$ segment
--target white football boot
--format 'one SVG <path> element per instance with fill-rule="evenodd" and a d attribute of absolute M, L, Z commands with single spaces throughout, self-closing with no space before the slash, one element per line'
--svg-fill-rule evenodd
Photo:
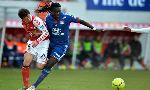
<path fill-rule="evenodd" d="M 35 90 L 35 86 L 31 86 L 26 90 Z"/>

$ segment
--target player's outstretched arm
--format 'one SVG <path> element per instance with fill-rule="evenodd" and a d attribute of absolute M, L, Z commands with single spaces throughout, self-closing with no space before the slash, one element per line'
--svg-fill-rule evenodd
<path fill-rule="evenodd" d="M 146 28 L 134 29 L 135 28 L 124 27 L 123 30 L 133 32 L 145 33 L 149 33 L 150 31 L 150 27 Z"/>
<path fill-rule="evenodd" d="M 83 25 L 88 27 L 93 30 L 97 30 L 97 29 L 87 22 L 81 19 L 79 19 L 78 22 Z"/>
<path fill-rule="evenodd" d="M 83 20 L 79 19 L 78 22 L 83 25 L 89 27 L 91 29 L 96 30 L 96 28 L 95 28 L 90 24 L 87 22 Z"/>

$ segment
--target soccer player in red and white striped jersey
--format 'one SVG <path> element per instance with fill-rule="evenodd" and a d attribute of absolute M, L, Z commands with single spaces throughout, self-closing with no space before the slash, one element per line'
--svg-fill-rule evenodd
<path fill-rule="evenodd" d="M 31 15 L 29 11 L 30 10 L 24 9 L 20 9 L 18 12 L 18 16 L 22 19 L 22 23 L 23 27 L 29 36 L 29 39 L 27 43 L 27 47 L 26 51 L 24 55 L 24 60 L 22 69 L 22 73 L 24 88 L 20 90 L 26 90 L 29 86 L 30 67 L 31 62 L 34 60 L 36 60 L 37 64 L 36 64 L 39 69 L 42 69 L 45 65 L 47 61 L 46 62 L 47 58 L 47 53 L 49 45 L 49 33 L 45 25 L 44 24 L 44 23 L 39 17 Z"/>

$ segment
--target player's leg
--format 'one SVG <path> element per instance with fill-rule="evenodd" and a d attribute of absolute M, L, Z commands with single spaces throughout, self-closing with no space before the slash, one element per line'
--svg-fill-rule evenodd
<path fill-rule="evenodd" d="M 99 68 L 102 69 L 100 68 L 105 69 L 107 68 L 107 66 L 106 62 L 109 57 L 110 57 L 110 53 L 109 53 L 108 49 L 106 49 L 103 56 L 102 57 L 100 61 L 100 65 Z"/>
<path fill-rule="evenodd" d="M 49 54 L 48 55 L 49 61 L 48 59 L 47 63 L 42 71 L 40 76 L 39 76 L 37 80 L 33 85 L 33 86 L 30 87 L 35 87 L 35 88 L 43 81 L 46 76 L 47 78 L 47 76 L 51 71 L 52 67 L 61 60 L 61 59 L 65 54 L 68 48 L 68 46 L 66 45 L 62 46 L 55 47 L 53 50 L 52 48 L 52 51 L 48 52 Z M 35 90 L 33 89 L 27 89 L 30 90 Z"/>
<path fill-rule="evenodd" d="M 123 70 L 125 65 L 125 61 L 123 60 L 125 60 L 125 56 L 121 54 L 120 56 L 119 54 L 119 61 L 121 69 L 122 70 Z"/>
<path fill-rule="evenodd" d="M 29 86 L 29 82 L 30 70 L 30 66 L 29 68 L 31 61 L 32 63 L 33 55 L 31 54 L 26 52 L 24 55 L 24 60 L 22 68 L 22 76 L 23 80 L 24 88 L 28 88 Z"/>
<path fill-rule="evenodd" d="M 42 70 L 47 62 L 47 55 L 50 41 L 49 40 L 45 40 L 43 41 L 38 45 L 36 50 L 35 51 L 37 54 L 37 58 L 36 62 L 37 62 L 36 66 L 37 68 Z"/>
<path fill-rule="evenodd" d="M 33 59 L 33 55 L 35 55 L 34 48 L 31 47 L 31 41 L 28 41 L 27 44 L 28 44 L 26 49 L 26 53 L 24 55 L 24 59 L 22 69 L 22 76 L 23 80 L 24 88 L 28 88 L 29 87 L 29 83 L 30 71 L 30 65 Z"/>
<path fill-rule="evenodd" d="M 52 57 L 47 61 L 47 63 L 44 67 L 40 75 L 36 81 L 32 86 L 27 89 L 28 90 L 35 90 L 35 87 L 36 89 L 38 85 L 43 81 L 45 77 L 47 77 L 50 72 L 51 72 L 51 68 L 57 63 L 58 63 L 58 60 L 56 58 Z"/>
<path fill-rule="evenodd" d="M 36 65 L 36 69 L 37 68 L 41 70 L 43 70 L 43 69 L 46 64 L 37 63 Z"/>
<path fill-rule="evenodd" d="M 143 58 L 142 57 L 138 57 L 137 60 L 137 61 L 145 70 L 149 70 L 148 69 L 145 63 L 144 62 Z"/>
<path fill-rule="evenodd" d="M 51 71 L 52 67 L 57 63 L 58 63 L 58 60 L 56 58 L 52 57 L 47 61 L 47 63 L 43 69 L 40 76 L 39 76 L 37 80 L 33 85 L 35 88 L 43 81 L 46 76 L 47 78 L 47 76 Z"/>
<path fill-rule="evenodd" d="M 133 69 L 134 58 L 135 57 L 131 55 L 130 60 L 130 68 Z"/>

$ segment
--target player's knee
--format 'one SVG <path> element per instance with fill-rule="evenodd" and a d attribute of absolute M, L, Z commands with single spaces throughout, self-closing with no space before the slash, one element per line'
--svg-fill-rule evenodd
<path fill-rule="evenodd" d="M 30 66 L 31 63 L 33 58 L 33 55 L 29 53 L 25 53 L 24 55 L 24 59 L 23 66 Z"/>
<path fill-rule="evenodd" d="M 47 63 L 45 67 L 49 67 L 52 68 L 57 62 L 58 64 L 58 60 L 56 58 L 52 57 L 47 61 Z"/>
<path fill-rule="evenodd" d="M 41 70 L 44 68 L 45 64 L 36 64 L 36 67 Z"/>
<path fill-rule="evenodd" d="M 30 66 L 31 62 L 32 61 L 24 60 L 23 65 L 24 66 Z"/>
<path fill-rule="evenodd" d="M 27 59 L 25 58 L 32 59 L 33 59 L 33 55 L 27 52 L 24 54 L 24 58 Z"/>
<path fill-rule="evenodd" d="M 30 66 L 30 63 L 28 62 L 23 62 L 23 66 Z"/>

